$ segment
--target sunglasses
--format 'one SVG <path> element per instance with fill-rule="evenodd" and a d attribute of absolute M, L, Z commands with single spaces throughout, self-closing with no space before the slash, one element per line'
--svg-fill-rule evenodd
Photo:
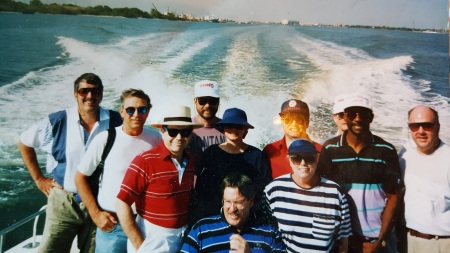
<path fill-rule="evenodd" d="M 245 126 L 244 125 L 236 124 L 223 124 L 223 128 L 226 128 L 240 130 L 244 130 L 245 128 Z"/>
<path fill-rule="evenodd" d="M 297 154 L 295 155 L 289 155 L 289 157 L 291 161 L 294 165 L 300 165 L 303 159 L 306 163 L 310 164 L 316 162 L 317 155 L 313 154 L 305 154 L 303 155 Z"/>
<path fill-rule="evenodd" d="M 89 91 L 92 95 L 96 96 L 97 95 L 101 95 L 102 93 L 102 89 L 100 88 L 81 88 L 77 91 L 78 93 L 79 94 L 84 97 L 88 95 Z"/>
<path fill-rule="evenodd" d="M 211 97 L 198 97 L 197 100 L 198 104 L 202 106 L 206 105 L 207 103 L 211 106 L 215 106 L 218 105 L 219 101 L 219 98 Z"/>
<path fill-rule="evenodd" d="M 125 108 L 126 113 L 131 116 L 133 116 L 137 108 L 137 111 L 139 115 L 143 115 L 147 113 L 148 110 L 147 107 L 143 106 L 141 107 L 135 108 L 133 107 L 129 107 Z"/>
<path fill-rule="evenodd" d="M 424 131 L 433 131 L 433 129 L 435 125 L 435 123 L 429 122 L 422 122 L 418 123 L 409 123 L 408 126 L 411 131 L 414 132 L 418 131 L 420 128 L 421 126 Z"/>
<path fill-rule="evenodd" d="M 192 127 L 180 129 L 173 129 L 166 127 L 168 126 L 163 126 L 164 131 L 168 132 L 168 135 L 171 137 L 176 137 L 179 133 L 181 136 L 182 137 L 189 137 L 191 134 L 193 130 L 193 128 Z"/>
<path fill-rule="evenodd" d="M 339 119 L 343 119 L 344 117 L 344 112 L 341 112 L 336 114 L 337 115 Z"/>
<path fill-rule="evenodd" d="M 305 123 L 303 122 L 306 122 L 306 120 L 305 116 L 299 115 L 284 115 L 286 116 L 282 116 L 281 119 L 285 125 L 290 125 L 295 121 L 296 123 L 301 125 Z"/>
<path fill-rule="evenodd" d="M 367 110 L 356 109 L 356 110 L 349 109 L 344 112 L 344 114 L 347 118 L 348 120 L 352 121 L 356 118 L 357 114 L 361 120 L 367 120 L 371 118 L 372 112 L 371 111 L 367 109 Z"/>

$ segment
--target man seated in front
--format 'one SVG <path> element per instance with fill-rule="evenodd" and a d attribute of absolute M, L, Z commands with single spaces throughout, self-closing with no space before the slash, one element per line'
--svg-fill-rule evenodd
<path fill-rule="evenodd" d="M 223 205 L 220 215 L 213 216 L 199 220 L 192 228 L 189 234 L 185 239 L 180 252 L 192 253 L 193 252 L 228 252 L 232 251 L 237 253 L 260 252 L 285 252 L 285 246 L 282 241 L 280 232 L 275 226 L 262 222 L 262 217 L 257 217 L 253 210 L 256 191 L 255 186 L 251 179 L 247 176 L 239 173 L 233 173 L 224 178 L 222 185 L 223 193 Z"/>

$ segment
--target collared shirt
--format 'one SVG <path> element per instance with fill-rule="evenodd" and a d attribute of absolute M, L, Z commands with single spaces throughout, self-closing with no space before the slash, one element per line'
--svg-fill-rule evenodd
<path fill-rule="evenodd" d="M 324 143 L 317 167 L 320 175 L 337 183 L 348 193 L 347 200 L 355 205 L 350 205 L 352 217 L 359 217 L 352 219 L 353 234 L 372 238 L 378 237 L 381 226 L 382 213 L 386 205 L 387 198 L 386 193 L 394 193 L 403 187 L 397 153 L 393 145 L 385 141 L 378 136 L 372 135 L 372 141 L 357 153 L 348 144 L 346 140 L 347 131 L 342 135 L 328 140 Z"/>
<path fill-rule="evenodd" d="M 173 162 L 171 154 L 162 141 L 160 145 L 135 157 L 128 168 L 118 194 L 118 198 L 129 205 L 136 204 L 136 212 L 148 221 L 156 225 L 168 228 L 179 228 L 187 224 L 187 218 L 190 194 L 194 184 L 195 166 L 195 161 L 186 153 L 188 161 L 180 184 L 179 180 L 180 174 Z"/>
<path fill-rule="evenodd" d="M 282 234 L 283 240 L 287 247 L 288 252 L 331 252 L 335 245 L 337 240 L 348 237 L 352 234 L 351 230 L 350 213 L 348 203 L 344 193 L 340 187 L 335 183 L 322 177 L 319 184 L 310 189 L 305 189 L 297 185 L 292 178 L 292 174 L 287 174 L 274 179 L 265 189 L 265 195 L 274 215 L 277 219 L 279 228 Z"/>
<path fill-rule="evenodd" d="M 263 152 L 269 159 L 272 173 L 272 179 L 276 178 L 282 175 L 292 173 L 292 169 L 289 162 L 288 157 L 287 159 L 288 148 L 286 144 L 286 139 L 284 135 L 281 140 L 268 144 L 264 147 Z M 317 151 L 321 152 L 322 145 L 313 141 L 312 141 Z"/>
<path fill-rule="evenodd" d="M 39 147 L 47 153 L 47 163 L 46 168 L 48 173 L 52 172 L 56 181 L 63 186 L 65 190 L 76 193 L 76 187 L 74 181 L 77 166 L 82 159 L 89 145 L 94 137 L 99 133 L 106 130 L 110 127 L 110 119 L 114 121 L 113 127 L 120 125 L 121 121 L 116 123 L 116 118 L 120 119 L 120 115 L 116 112 L 110 116 L 111 111 L 101 108 L 99 119 L 95 124 L 86 142 L 85 139 L 84 128 L 80 123 L 80 119 L 77 106 L 71 108 L 51 114 L 21 134 L 20 139 L 23 144 L 29 147 Z"/>
<path fill-rule="evenodd" d="M 285 252 L 285 246 L 282 241 L 280 233 L 277 228 L 271 225 L 263 224 L 257 224 L 253 219 L 249 220 L 246 227 L 239 232 L 235 228 L 228 224 L 223 214 L 202 219 L 193 226 L 189 234 L 185 239 L 180 252 L 186 253 L 207 252 L 226 253 L 230 252 L 230 237 L 234 234 L 239 234 L 246 240 L 252 252 L 256 253 L 271 252 Z"/>
<path fill-rule="evenodd" d="M 406 189 L 404 198 L 406 226 L 410 228 L 426 234 L 445 236 L 450 236 L 450 146 L 442 142 L 439 146 L 431 155 L 423 155 L 418 153 L 416 148 L 412 148 L 409 143 L 405 144 L 399 153 L 400 164 L 404 179 Z"/>

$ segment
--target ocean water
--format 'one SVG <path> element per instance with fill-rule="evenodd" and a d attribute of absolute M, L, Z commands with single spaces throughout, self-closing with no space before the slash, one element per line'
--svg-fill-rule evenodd
<path fill-rule="evenodd" d="M 0 230 L 38 210 L 45 202 L 45 196 L 38 191 L 23 165 L 17 146 L 20 133 L 51 112 L 74 105 L 73 82 L 81 73 L 94 72 L 101 77 L 106 88 L 102 106 L 116 109 L 121 91 L 127 88 L 141 88 L 151 96 L 153 106 L 148 120 L 149 124 L 158 120 L 166 107 L 176 104 L 188 105 L 193 109 L 193 83 L 203 79 L 219 81 L 221 92 L 220 117 L 227 108 L 237 107 L 246 111 L 250 123 L 255 126 L 245 139 L 247 143 L 261 148 L 267 143 L 281 138 L 282 130 L 277 117 L 281 104 L 289 98 L 301 99 L 308 103 L 311 111 L 310 137 L 321 142 L 336 132 L 331 116 L 333 97 L 339 94 L 356 91 L 368 93 L 373 97 L 375 118 L 371 126 L 373 132 L 398 147 L 408 141 L 407 111 L 415 105 L 424 103 L 435 107 L 440 113 L 442 140 L 450 143 L 449 34 L 437 34 L 369 29 L 267 25 L 251 25 L 204 23 L 105 17 L 0 13 L 0 132 L 0 210 L 4 218 L 0 220 Z M 6 238 L 7 247 L 24 237 L 30 231 L 22 231 Z M 39 159 L 44 166 L 44 155 L 39 153 Z"/>

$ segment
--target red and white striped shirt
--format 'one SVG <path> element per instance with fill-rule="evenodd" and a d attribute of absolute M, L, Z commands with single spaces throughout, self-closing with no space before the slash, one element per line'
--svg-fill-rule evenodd
<path fill-rule="evenodd" d="M 135 157 L 128 168 L 123 181 L 119 192 L 117 198 L 130 205 L 136 202 L 136 212 L 148 221 L 159 226 L 169 228 L 179 228 L 187 224 L 187 218 L 188 214 L 190 193 L 194 185 L 195 163 L 187 153 L 183 154 L 188 156 L 188 161 L 180 184 L 179 177 L 179 173 L 172 160 L 171 154 L 162 141 L 160 145 Z"/>

